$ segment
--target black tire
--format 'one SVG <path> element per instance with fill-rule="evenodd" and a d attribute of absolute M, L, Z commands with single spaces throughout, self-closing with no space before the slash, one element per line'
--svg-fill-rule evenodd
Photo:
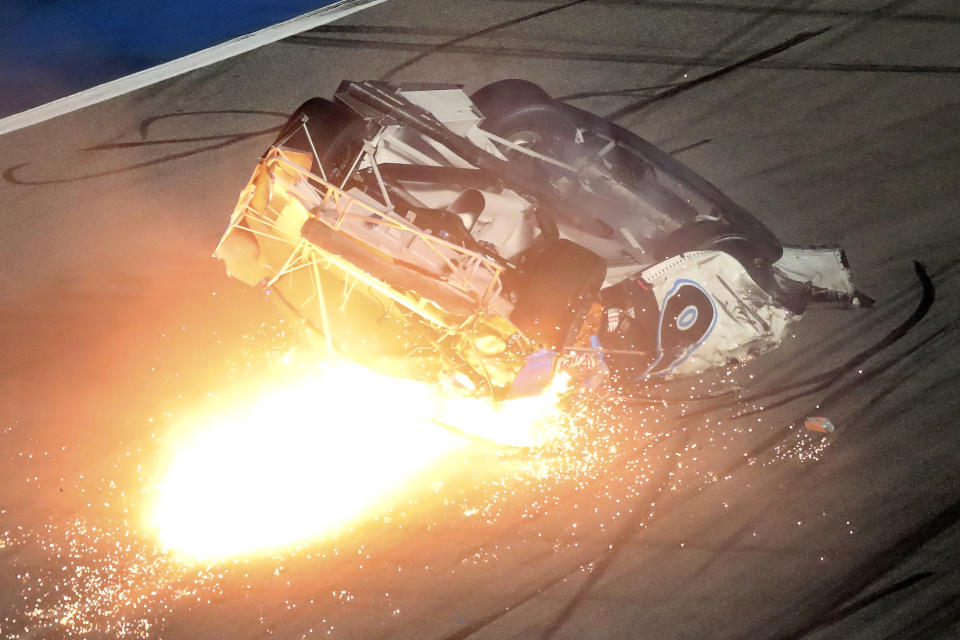
<path fill-rule="evenodd" d="M 577 129 L 576 125 L 541 87 L 531 82 L 517 79 L 506 79 L 488 85 L 471 94 L 471 100 L 479 109 L 484 117 L 481 128 L 500 137 L 529 146 L 532 150 L 566 160 L 573 150 Z"/>
<path fill-rule="evenodd" d="M 744 263 L 754 263 L 762 254 L 759 250 L 754 248 L 746 237 L 726 223 L 712 220 L 696 222 L 684 225 L 658 243 L 655 254 L 660 261 L 682 253 L 704 250 L 718 250 L 725 251 Z"/>
<path fill-rule="evenodd" d="M 526 146 L 532 150 L 574 165 L 578 156 L 582 151 L 576 143 L 578 126 L 564 111 L 561 105 L 555 101 L 540 87 L 532 82 L 516 79 L 506 79 L 487 85 L 471 95 L 471 99 L 485 117 L 480 125 L 482 129 L 501 137 Z M 573 216 L 564 211 L 553 211 L 552 215 L 568 226 L 599 237 L 613 237 L 613 231 L 605 222 L 591 216 Z M 548 181 L 569 175 L 567 171 L 546 163 L 538 163 L 544 179 Z M 509 151 L 505 154 L 513 163 L 531 159 L 519 152 Z"/>
<path fill-rule="evenodd" d="M 572 344 L 593 303 L 597 301 L 606 273 L 606 265 L 602 258 L 587 249 L 568 240 L 558 238 L 525 259 L 515 280 L 517 301 L 510 319 L 527 336 L 544 346 L 555 350 Z"/>
<path fill-rule="evenodd" d="M 356 113 L 345 106 L 320 97 L 315 97 L 302 104 L 291 116 L 282 128 L 280 134 L 274 143 L 312 154 L 311 140 L 328 178 L 338 186 L 361 148 L 366 130 L 366 122 Z"/>
<path fill-rule="evenodd" d="M 491 120 L 495 120 L 506 113 L 513 111 L 514 107 L 519 104 L 535 104 L 550 103 L 553 99 L 544 89 L 532 82 L 519 79 L 505 79 L 488 84 L 474 92 L 470 97 L 471 101 L 480 108 L 485 117 Z"/>

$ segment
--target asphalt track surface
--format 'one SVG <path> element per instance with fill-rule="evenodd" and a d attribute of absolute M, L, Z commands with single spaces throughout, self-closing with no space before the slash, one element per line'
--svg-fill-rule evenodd
<path fill-rule="evenodd" d="M 520 486 L 499 503 L 488 487 L 451 474 L 447 486 L 472 486 L 464 499 L 497 506 L 491 519 L 469 517 L 439 497 L 406 503 L 399 528 L 380 517 L 292 559 L 226 566 L 194 595 L 158 601 L 149 635 L 166 638 L 952 638 L 960 635 L 960 436 L 958 432 L 960 216 L 960 7 L 936 1 L 596 0 L 568 4 L 505 0 L 392 0 L 347 19 L 84 110 L 0 137 L 2 237 L 0 439 L 1 625 L 4 637 L 58 637 L 57 625 L 18 632 L 34 596 L 47 598 L 61 562 L 29 536 L 53 537 L 78 518 L 106 530 L 124 520 L 136 476 L 128 459 L 147 460 L 153 438 L 185 404 L 220 390 L 224 367 L 277 311 L 260 297 L 229 281 L 210 254 L 253 164 L 285 114 L 312 95 L 330 95 L 342 78 L 459 82 L 471 90 L 501 77 L 531 78 L 556 95 L 601 94 L 575 103 L 598 113 L 624 112 L 620 122 L 675 153 L 755 213 L 787 243 L 835 243 L 846 247 L 860 288 L 879 301 L 870 311 L 811 310 L 785 347 L 740 372 L 753 394 L 811 377 L 852 359 L 910 316 L 922 296 L 912 261 L 920 260 L 932 278 L 936 299 L 929 313 L 903 338 L 817 392 L 736 420 L 722 401 L 681 406 L 685 413 L 620 434 L 648 466 L 636 467 L 626 454 L 575 487 L 559 482 L 544 507 L 539 489 Z M 803 32 L 832 29 L 784 52 L 635 111 L 627 109 L 666 85 L 709 74 Z M 790 425 L 804 415 L 827 415 L 838 428 L 826 441 Z"/>

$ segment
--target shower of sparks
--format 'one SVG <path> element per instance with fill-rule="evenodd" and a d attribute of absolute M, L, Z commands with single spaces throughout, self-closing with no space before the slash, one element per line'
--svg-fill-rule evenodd
<path fill-rule="evenodd" d="M 446 398 L 431 384 L 380 375 L 348 361 L 328 361 L 298 380 L 264 392 L 251 406 L 240 406 L 175 446 L 175 457 L 161 484 L 152 522 L 164 546 L 191 558 L 209 561 L 254 552 L 274 551 L 339 529 L 405 487 L 411 476 L 467 442 L 461 432 L 510 445 L 529 446 L 549 438 L 545 426 L 566 386 L 564 375 L 542 395 L 496 403 L 484 398 Z"/>
<path fill-rule="evenodd" d="M 409 381 L 381 379 L 354 365 L 339 365 L 295 384 L 268 392 L 251 407 L 226 416 L 178 446 L 176 456 L 161 485 L 153 522 L 163 545 L 190 557 L 210 560 L 256 551 L 280 549 L 287 545 L 317 536 L 351 521 L 418 470 L 459 445 L 460 438 L 430 423 L 423 387 Z"/>
<path fill-rule="evenodd" d="M 416 603 L 400 594 L 404 581 L 429 573 L 434 581 L 526 558 L 532 544 L 543 545 L 576 570 L 594 571 L 597 558 L 634 530 L 648 526 L 667 492 L 701 490 L 730 479 L 738 468 L 817 460 L 830 441 L 795 428 L 763 454 L 748 454 L 749 443 L 784 430 L 784 425 L 703 412 L 692 396 L 715 394 L 730 386 L 725 379 L 692 385 L 689 399 L 664 399 L 665 392 L 653 383 L 630 402 L 614 390 L 583 396 L 566 394 L 563 379 L 541 396 L 501 404 L 445 397 L 422 383 L 386 378 L 349 363 L 321 365 L 285 328 L 263 325 L 240 360 L 208 390 L 192 390 L 208 400 L 199 414 L 175 407 L 143 427 L 162 434 L 146 448 L 125 452 L 124 460 L 138 469 L 135 478 L 105 476 L 77 486 L 84 497 L 103 496 L 123 513 L 106 519 L 97 511 L 36 530 L 14 524 L 0 509 L 0 552 L 16 570 L 21 598 L 0 621 L 0 636 L 12 638 L 156 638 L 185 603 L 204 605 L 228 589 L 260 596 L 259 622 L 268 633 L 288 613 L 313 611 L 301 629 L 288 628 L 290 637 L 331 636 L 358 617 L 344 614 L 335 625 L 338 608 L 373 602 L 391 625 Z M 414 553 L 397 557 L 373 539 L 430 540 L 435 530 L 468 540 L 447 560 Z M 393 578 L 393 587 L 379 595 L 364 591 L 363 582 L 330 584 L 329 597 L 316 596 L 331 566 L 350 576 L 343 563 Z M 281 596 L 262 585 L 284 577 L 289 566 L 308 567 L 310 587 Z M 47 455 L 23 450 L 16 459 L 42 465 Z M 483 444 L 491 440 L 522 447 Z M 32 470 L 26 484 L 38 482 Z"/>
<path fill-rule="evenodd" d="M 7 616 L 0 622 L 0 632 L 5 639 L 16 640 L 31 638 L 81 638 L 93 635 L 122 638 L 149 638 L 165 621 L 175 603 L 184 598 L 195 598 L 215 593 L 217 588 L 211 571 L 187 566 L 140 538 L 125 527 L 98 526 L 79 519 L 63 527 L 49 524 L 42 532 L 4 531 L 0 540 L 0 547 L 11 553 L 22 551 L 25 555 L 39 548 L 50 561 L 45 563 L 25 560 L 16 563 L 18 580 L 21 584 L 21 615 Z"/>

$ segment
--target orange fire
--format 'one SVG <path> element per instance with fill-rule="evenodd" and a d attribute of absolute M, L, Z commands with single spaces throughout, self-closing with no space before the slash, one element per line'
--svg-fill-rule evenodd
<path fill-rule="evenodd" d="M 329 362 L 319 370 L 283 387 L 266 391 L 253 405 L 236 411 L 202 428 L 180 443 L 161 482 L 151 521 L 163 546 L 189 558 L 208 561 L 250 553 L 278 551 L 298 543 L 320 537 L 356 520 L 401 489 L 415 474 L 472 440 L 461 433 L 520 447 L 550 439 L 550 416 L 567 385 L 561 375 L 543 395 L 497 403 L 482 399 L 445 397 L 435 388 L 424 383 L 387 377 L 348 362 Z"/>

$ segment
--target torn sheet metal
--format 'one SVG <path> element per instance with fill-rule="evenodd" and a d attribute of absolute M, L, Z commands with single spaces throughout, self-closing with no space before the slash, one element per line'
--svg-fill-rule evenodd
<path fill-rule="evenodd" d="M 730 255 L 720 251 L 698 251 L 677 256 L 644 271 L 641 278 L 652 286 L 660 310 L 657 340 L 657 357 L 646 373 L 695 374 L 736 361 L 744 362 L 779 345 L 786 334 L 788 326 L 799 317 L 778 304 L 751 279 L 742 265 Z"/>

